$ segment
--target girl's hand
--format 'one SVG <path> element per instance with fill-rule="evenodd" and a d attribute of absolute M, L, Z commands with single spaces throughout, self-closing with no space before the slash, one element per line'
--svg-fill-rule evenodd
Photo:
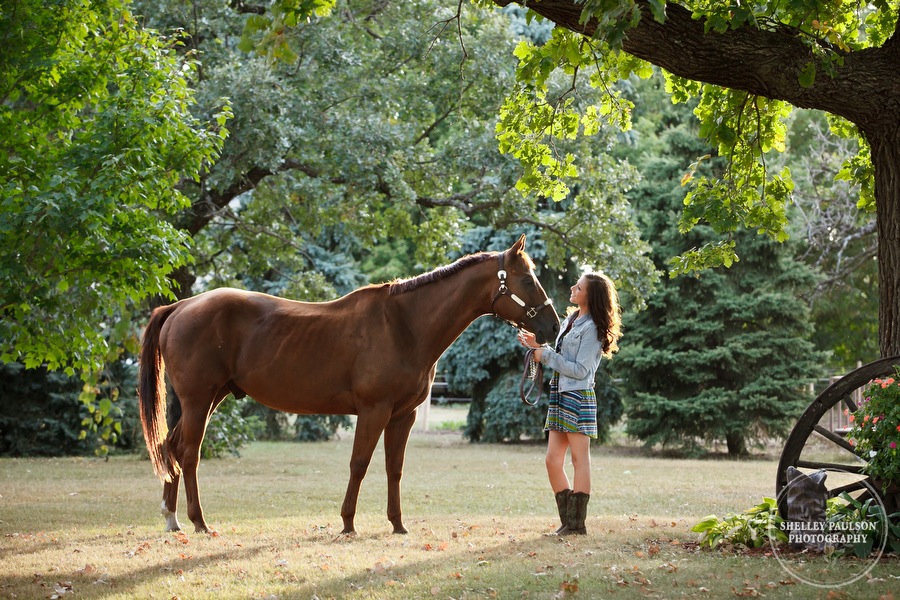
<path fill-rule="evenodd" d="M 521 330 L 520 330 L 517 338 L 519 342 L 523 347 L 533 349 L 538 348 L 541 346 L 536 343 L 535 337 L 533 333 Z"/>
<path fill-rule="evenodd" d="M 534 349 L 533 360 L 540 362 L 543 354 L 543 349 L 541 345 L 536 342 L 534 334 L 529 332 L 520 330 L 517 339 L 522 346 L 529 349 Z"/>
<path fill-rule="evenodd" d="M 541 363 L 541 358 L 544 354 L 544 348 L 535 341 L 533 332 L 519 330 L 518 340 L 521 345 L 534 351 L 533 359 Z"/>

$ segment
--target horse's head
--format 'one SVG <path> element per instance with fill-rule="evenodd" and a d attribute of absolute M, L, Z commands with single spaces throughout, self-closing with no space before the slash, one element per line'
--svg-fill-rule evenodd
<path fill-rule="evenodd" d="M 499 255 L 500 266 L 498 271 L 499 289 L 493 300 L 493 310 L 496 315 L 520 328 L 533 332 L 538 343 L 554 342 L 558 333 L 560 325 L 558 317 L 549 298 L 534 273 L 534 264 L 525 251 L 525 236 L 524 233 L 511 248 Z"/>

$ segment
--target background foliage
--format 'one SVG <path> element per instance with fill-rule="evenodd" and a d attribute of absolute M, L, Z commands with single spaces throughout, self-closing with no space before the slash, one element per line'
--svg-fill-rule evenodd
<path fill-rule="evenodd" d="M 805 384 L 824 375 L 825 354 L 816 351 L 810 339 L 813 327 L 804 297 L 818 281 L 813 271 L 797 258 L 797 245 L 792 242 L 779 243 L 745 232 L 737 232 L 733 240 L 743 259 L 729 268 L 665 280 L 647 300 L 647 311 L 627 315 L 624 326 L 628 339 L 614 363 L 616 373 L 624 379 L 628 397 L 627 432 L 651 445 L 661 443 L 695 450 L 713 441 L 724 440 L 730 454 L 746 454 L 749 443 L 785 435 L 810 400 Z M 661 92 L 658 80 L 638 83 L 633 95 L 644 100 L 636 110 L 635 144 L 621 149 L 644 174 L 644 178 L 628 195 L 640 216 L 645 238 L 652 241 L 657 267 L 665 270 L 667 258 L 712 240 L 716 233 L 699 224 L 685 235 L 672 227 L 672 216 L 683 202 L 683 165 L 697 155 L 715 155 L 697 139 L 695 119 L 684 105 L 649 101 Z M 697 168 L 697 176 L 715 177 L 724 162 L 712 157 Z M 654 146 L 655 152 L 644 151 L 647 144 Z"/>
<path fill-rule="evenodd" d="M 160 216 L 185 207 L 187 200 L 176 187 L 180 180 L 198 178 L 221 149 L 229 110 L 221 99 L 204 119 L 191 113 L 196 98 L 189 82 L 196 61 L 173 50 L 172 42 L 140 27 L 124 1 L 85 2 L 16 0 L 4 6 L 0 15 L 0 42 L 4 46 L 0 66 L 0 282 L 0 361 L 23 361 L 26 366 L 94 373 L 126 343 L 133 345 L 136 335 L 129 325 L 136 303 L 153 295 L 169 293 L 167 274 L 190 259 L 186 236 Z"/>
<path fill-rule="evenodd" d="M 835 138 L 821 113 L 788 113 L 786 106 L 667 76 L 615 49 L 634 5 L 625 3 L 600 23 L 611 37 L 586 40 L 518 8 L 458 7 L 425 0 L 404 3 L 276 1 L 264 15 L 246 3 L 113 0 L 90 2 L 16 0 L 0 9 L 0 37 L 9 51 L 0 56 L 0 290 L 0 359 L 12 373 L 24 366 L 76 371 L 88 386 L 46 375 L 44 402 L 61 401 L 53 386 L 71 384 L 69 416 L 53 427 L 65 440 L 85 418 L 106 441 L 83 447 L 88 451 L 126 442 L 132 383 L 102 374 L 102 362 L 126 371 L 152 296 L 184 296 L 224 284 L 312 301 L 327 300 L 364 284 L 422 272 L 467 252 L 503 248 L 524 231 L 544 283 L 562 311 L 568 286 L 583 266 L 604 271 L 618 283 L 627 313 L 650 309 L 629 319 L 622 355 L 608 364 L 616 378 L 651 385 L 601 394 L 602 426 L 629 409 L 632 432 L 646 440 L 679 444 L 724 436 L 744 426 L 762 436 L 780 432 L 804 400 L 792 391 L 827 362 L 840 370 L 877 354 L 874 218 L 868 212 L 865 149 L 846 128 Z M 474 440 L 540 437 L 540 409 L 516 416 L 508 390 L 522 357 L 511 330 L 491 319 L 480 319 L 440 361 L 457 393 L 475 398 L 467 432 Z M 242 437 L 259 433 L 248 417 L 255 415 L 272 437 L 330 436 L 346 419 L 290 422 L 253 404 L 235 403 L 223 425 Z M 675 253 L 686 258 L 675 270 L 686 270 L 716 255 L 733 268 L 692 278 L 660 280 Z M 777 246 L 736 233 L 739 223 L 800 242 Z M 740 404 L 734 424 L 720 412 L 725 396 Z M 750 19 L 744 12 L 702 7 L 721 19 Z M 734 192 L 735 215 L 721 208 L 715 194 Z M 702 433 L 691 407 L 705 394 Z M 850 27 L 842 20 L 832 31 L 845 44 Z M 758 126 L 759 140 L 743 143 L 750 122 Z M 874 10 L 872 36 L 889 24 Z M 0 400 L 14 408 L 23 392 L 11 391 Z M 768 382 L 750 376 L 763 364 Z M 655 417 L 638 426 L 651 403 Z"/>

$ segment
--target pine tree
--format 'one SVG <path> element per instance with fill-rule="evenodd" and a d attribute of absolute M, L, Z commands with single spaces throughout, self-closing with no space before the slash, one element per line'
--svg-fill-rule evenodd
<path fill-rule="evenodd" d="M 725 440 L 730 455 L 745 454 L 752 441 L 786 434 L 810 399 L 804 390 L 805 382 L 818 375 L 825 360 L 809 340 L 813 331 L 807 307 L 799 295 L 815 282 L 810 269 L 793 258 L 791 243 L 779 244 L 747 232 L 734 237 L 740 260 L 729 268 L 663 280 L 642 313 L 626 315 L 624 340 L 613 366 L 626 385 L 627 432 L 649 444 L 675 445 L 697 451 L 703 442 Z M 684 192 L 680 183 L 688 164 L 710 151 L 699 144 L 685 108 L 652 101 L 654 91 L 650 85 L 638 104 L 653 112 L 637 121 L 638 140 L 628 155 L 645 177 L 632 193 L 632 201 L 641 218 L 644 237 L 653 244 L 656 267 L 665 270 L 667 259 L 713 238 L 711 229 L 698 226 L 685 236 L 675 227 Z M 715 168 L 716 161 L 711 159 L 704 168 Z"/>

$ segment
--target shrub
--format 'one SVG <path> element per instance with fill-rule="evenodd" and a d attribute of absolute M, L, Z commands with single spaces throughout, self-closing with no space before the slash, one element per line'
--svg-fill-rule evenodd
<path fill-rule="evenodd" d="M 900 369 L 897 369 L 897 378 L 876 379 L 863 391 L 863 398 L 857 409 L 850 417 L 853 424 L 848 436 L 861 456 L 869 462 L 863 469 L 866 473 L 886 487 L 891 480 L 900 484 L 900 381 Z"/>
<path fill-rule="evenodd" d="M 80 398 L 84 384 L 76 377 L 42 368 L 26 370 L 23 364 L 13 362 L 0 365 L 0 455 L 15 456 L 51 456 L 104 454 L 113 450 L 131 450 L 142 444 L 136 398 L 133 391 L 136 387 L 134 366 L 121 361 L 108 366 L 98 387 L 97 402 L 108 403 L 106 411 L 89 411 Z M 108 430 L 104 439 L 87 433 L 85 424 L 97 422 L 97 432 Z"/>
<path fill-rule="evenodd" d="M 492 384 L 483 402 L 473 401 L 470 407 L 465 435 L 474 441 L 491 443 L 529 439 L 544 439 L 543 429 L 548 407 L 549 374 L 545 374 L 544 392 L 537 406 L 531 407 L 521 401 L 519 388 L 521 371 L 507 371 Z M 612 379 L 606 373 L 602 362 L 595 381 L 595 390 L 597 398 L 598 442 L 608 441 L 612 426 L 619 421 L 623 413 L 621 396 Z"/>
<path fill-rule="evenodd" d="M 257 438 L 265 428 L 265 424 L 256 416 L 243 417 L 242 412 L 245 404 L 253 401 L 248 399 L 238 400 L 229 395 L 219 406 L 210 419 L 208 424 L 201 451 L 204 458 L 221 457 L 228 454 L 239 457 L 239 449 Z"/>

